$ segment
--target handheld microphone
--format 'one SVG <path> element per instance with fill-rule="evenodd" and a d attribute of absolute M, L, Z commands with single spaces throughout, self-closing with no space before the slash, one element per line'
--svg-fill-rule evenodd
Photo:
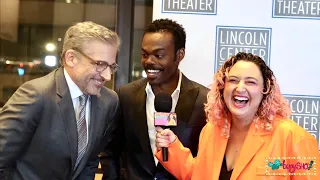
<path fill-rule="evenodd" d="M 172 100 L 171 96 L 165 93 L 160 93 L 155 96 L 154 106 L 156 111 L 154 114 L 154 122 L 155 126 L 160 126 L 164 128 L 169 127 L 177 126 L 177 118 L 175 113 L 170 112 L 172 107 Z M 164 147 L 162 147 L 162 153 L 163 161 L 168 161 L 168 148 Z"/>

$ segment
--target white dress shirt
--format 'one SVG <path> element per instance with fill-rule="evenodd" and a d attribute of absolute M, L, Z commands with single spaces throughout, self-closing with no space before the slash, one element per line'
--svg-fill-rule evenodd
<path fill-rule="evenodd" d="M 146 111 L 147 119 L 148 131 L 150 142 L 151 147 L 153 154 L 155 154 L 156 149 L 155 140 L 156 136 L 156 132 L 154 124 L 154 117 L 155 109 L 154 104 L 155 96 L 149 83 L 147 83 L 145 90 L 147 95 L 146 102 Z M 171 112 L 175 112 L 175 110 L 179 97 L 181 84 L 182 74 L 180 71 L 178 83 L 177 87 L 171 95 L 172 99 L 172 107 Z M 156 157 L 154 156 L 155 164 L 156 166 L 158 163 L 158 161 Z"/>
<path fill-rule="evenodd" d="M 80 108 L 79 97 L 83 95 L 83 93 L 80 89 L 74 82 L 69 75 L 65 69 L 64 70 L 64 75 L 69 89 L 73 105 L 76 117 L 76 121 L 77 119 L 78 121 Z M 88 99 L 87 98 L 86 109 L 86 118 L 87 136 L 87 144 L 88 142 L 89 136 L 89 132 L 90 114 L 90 95 Z"/>

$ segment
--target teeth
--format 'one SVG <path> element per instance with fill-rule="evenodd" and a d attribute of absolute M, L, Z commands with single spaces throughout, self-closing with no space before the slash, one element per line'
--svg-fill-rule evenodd
<path fill-rule="evenodd" d="M 160 70 L 156 70 L 148 69 L 147 72 L 150 73 L 156 73 L 160 72 Z"/>
<path fill-rule="evenodd" d="M 102 82 L 101 81 L 95 80 L 99 85 L 102 85 Z"/>
<path fill-rule="evenodd" d="M 240 101 L 244 100 L 248 100 L 248 98 L 244 97 L 240 97 L 236 96 L 233 98 Z"/>

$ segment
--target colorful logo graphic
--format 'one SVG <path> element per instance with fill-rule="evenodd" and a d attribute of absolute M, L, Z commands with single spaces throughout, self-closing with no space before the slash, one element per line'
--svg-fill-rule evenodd
<path fill-rule="evenodd" d="M 276 157 L 272 158 L 270 157 L 266 159 L 266 175 L 316 175 L 316 165 L 315 167 L 316 161 L 316 157 Z"/>
<path fill-rule="evenodd" d="M 293 173 L 297 170 L 295 169 L 299 169 L 310 170 L 312 168 L 314 161 L 312 160 L 311 159 L 310 163 L 306 163 L 298 162 L 295 164 L 288 164 L 287 165 L 286 160 L 283 160 L 281 164 L 281 161 L 278 159 L 277 158 L 274 162 L 270 162 L 269 161 L 268 166 L 272 168 L 272 170 L 280 169 L 279 168 L 281 165 L 283 168 L 284 169 L 289 169 L 287 170 L 291 173 Z"/>

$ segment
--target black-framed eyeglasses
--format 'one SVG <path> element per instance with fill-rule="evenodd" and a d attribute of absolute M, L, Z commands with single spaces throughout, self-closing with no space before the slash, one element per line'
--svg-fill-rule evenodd
<path fill-rule="evenodd" d="M 94 69 L 98 72 L 102 72 L 109 67 L 111 71 L 111 74 L 114 74 L 120 67 L 119 65 L 115 63 L 116 64 L 109 65 L 107 62 L 96 60 L 93 59 L 81 51 L 80 49 L 76 48 L 71 48 L 76 51 L 92 62 L 92 64 L 95 64 L 96 65 L 96 69 Z"/>

